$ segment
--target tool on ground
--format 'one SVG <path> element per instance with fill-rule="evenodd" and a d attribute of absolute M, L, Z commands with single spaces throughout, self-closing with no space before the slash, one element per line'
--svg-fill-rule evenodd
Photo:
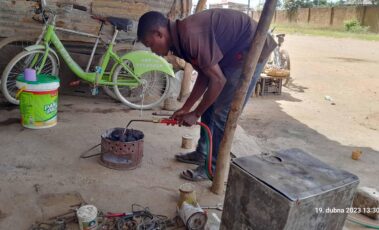
<path fill-rule="evenodd" d="M 59 230 L 65 230 L 69 228 L 67 227 L 71 224 L 77 223 L 78 221 L 76 213 L 76 209 L 80 207 L 83 204 L 85 204 L 84 200 L 83 203 L 76 204 L 71 206 L 70 210 L 62 214 L 57 215 L 52 217 L 45 221 L 39 221 L 32 225 L 29 229 L 30 230 L 52 230 L 50 229 Z"/>
<path fill-rule="evenodd" d="M 146 206 L 145 208 L 136 204 L 132 204 L 132 212 L 112 213 L 108 212 L 107 214 L 99 214 L 100 220 L 99 229 L 106 230 L 122 230 L 126 229 L 137 230 L 164 230 L 170 227 L 176 227 L 176 224 L 165 216 L 152 214 Z"/>
<path fill-rule="evenodd" d="M 208 126 L 202 122 L 197 121 L 199 122 L 195 123 L 200 126 L 205 131 L 206 135 L 206 140 L 208 152 L 208 156 L 206 158 L 205 166 L 206 170 L 205 170 L 209 179 L 211 180 L 213 179 L 212 162 L 212 144 L 213 146 L 212 134 Z M 124 135 L 127 131 L 129 126 L 134 122 L 142 122 L 157 123 L 169 125 L 179 125 L 178 121 L 174 119 L 167 118 L 163 118 L 161 119 L 140 119 L 130 120 L 124 130 Z"/>
<path fill-rule="evenodd" d="M 179 216 L 182 220 L 186 227 L 186 229 L 191 230 L 204 229 L 207 222 L 207 215 L 205 211 L 201 208 L 196 199 L 196 194 L 194 190 L 194 186 L 190 183 L 182 184 L 179 189 L 180 193 L 180 197 L 177 206 L 177 212 Z"/>

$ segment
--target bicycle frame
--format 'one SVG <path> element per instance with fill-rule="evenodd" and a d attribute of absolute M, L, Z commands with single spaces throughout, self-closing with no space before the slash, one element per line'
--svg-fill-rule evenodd
<path fill-rule="evenodd" d="M 113 85 L 135 87 L 141 84 L 141 80 L 140 76 L 145 73 L 151 71 L 157 71 L 165 73 L 172 77 L 175 76 L 171 65 L 166 62 L 163 58 L 151 53 L 147 51 L 136 51 L 130 52 L 120 57 L 113 51 L 114 43 L 118 33 L 118 31 L 116 30 L 110 43 L 109 43 L 102 62 L 97 72 L 86 72 L 75 62 L 67 51 L 54 30 L 60 30 L 68 32 L 80 34 L 85 36 L 99 38 L 99 36 L 65 29 L 63 28 L 55 27 L 54 24 L 48 24 L 44 32 L 42 45 L 35 45 L 45 50 L 41 65 L 43 67 L 50 51 L 52 51 L 49 44 L 51 44 L 56 48 L 57 52 L 63 59 L 70 69 L 76 75 L 80 78 L 96 85 L 107 85 L 111 86 Z M 128 79 L 122 78 L 117 80 L 117 82 L 113 82 L 112 79 L 113 72 L 117 65 L 121 65 L 128 75 Z M 111 58 L 115 63 L 112 67 L 110 73 L 105 73 L 109 63 Z M 126 60 L 131 62 L 133 66 L 133 71 L 125 62 Z M 34 58 L 35 62 L 38 58 Z M 89 65 L 92 58 L 90 58 Z M 94 48 L 96 48 L 96 43 Z"/>
<path fill-rule="evenodd" d="M 111 43 L 109 44 L 105 54 L 105 57 L 102 62 L 100 71 L 96 72 L 85 72 L 72 58 L 64 46 L 55 32 L 55 29 L 59 30 L 68 31 L 60 28 L 56 28 L 52 25 L 48 25 L 45 33 L 43 39 L 43 44 L 45 48 L 44 56 L 42 60 L 41 65 L 42 67 L 44 65 L 50 50 L 50 43 L 56 48 L 57 53 L 61 56 L 72 72 L 80 78 L 91 83 L 99 85 L 115 85 L 115 84 L 123 86 L 123 85 L 132 86 L 130 87 L 137 86 L 140 82 L 139 77 L 127 66 L 117 54 L 113 52 L 114 41 L 117 35 L 117 30 L 114 35 Z M 123 80 L 116 83 L 112 82 L 110 78 L 106 79 L 103 79 L 104 73 L 108 65 L 111 58 L 113 59 L 115 63 L 122 65 L 123 67 L 128 73 L 132 78 Z"/>

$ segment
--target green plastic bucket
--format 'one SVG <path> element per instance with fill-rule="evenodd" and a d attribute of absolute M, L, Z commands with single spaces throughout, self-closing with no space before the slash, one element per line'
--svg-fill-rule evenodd
<path fill-rule="evenodd" d="M 20 89 L 19 94 L 20 107 L 21 117 L 21 122 L 23 126 L 28 128 L 35 129 L 40 129 L 52 127 L 57 124 L 58 96 L 59 78 L 55 76 L 41 74 L 37 75 L 37 81 L 28 81 L 24 79 L 24 75 L 22 74 L 17 77 L 16 86 Z"/>

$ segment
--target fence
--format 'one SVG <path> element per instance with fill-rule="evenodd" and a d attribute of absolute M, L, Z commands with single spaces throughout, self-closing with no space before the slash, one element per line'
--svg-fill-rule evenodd
<path fill-rule="evenodd" d="M 369 30 L 372 32 L 379 33 L 379 6 L 345 6 L 343 7 L 321 8 L 301 8 L 291 15 L 287 11 L 283 10 L 278 10 L 275 14 L 273 19 L 273 23 L 282 24 L 290 23 L 302 25 L 309 25 L 317 27 L 324 27 L 343 28 L 345 20 L 357 19 L 363 26 L 369 26 Z M 257 20 L 260 16 L 261 12 L 253 12 L 253 18 Z"/>

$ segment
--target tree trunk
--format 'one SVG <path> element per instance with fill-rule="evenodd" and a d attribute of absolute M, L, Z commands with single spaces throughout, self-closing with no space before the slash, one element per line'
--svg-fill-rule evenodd
<path fill-rule="evenodd" d="M 229 170 L 230 158 L 230 153 L 233 140 L 238 119 L 242 111 L 243 103 L 254 72 L 264 45 L 272 18 L 274 14 L 277 2 L 277 0 L 266 0 L 252 43 L 245 61 L 241 77 L 241 82 L 239 87 L 234 96 L 228 116 L 224 134 L 220 147 L 216 167 L 216 171 L 212 186 L 211 191 L 217 194 L 222 194 L 224 189 L 224 184 L 226 172 Z"/>

